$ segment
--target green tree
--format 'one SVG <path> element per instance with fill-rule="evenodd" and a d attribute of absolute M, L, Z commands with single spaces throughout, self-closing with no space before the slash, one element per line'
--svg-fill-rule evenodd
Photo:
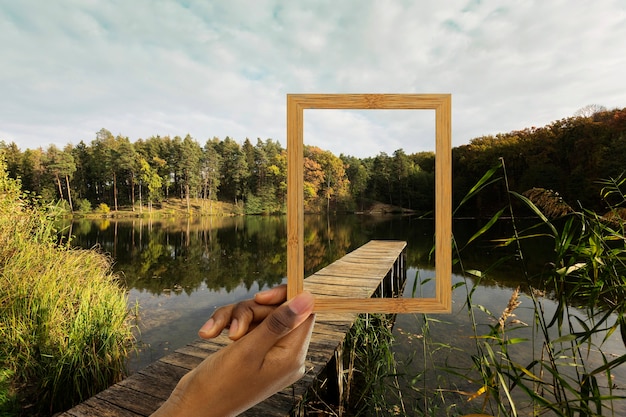
<path fill-rule="evenodd" d="M 145 184 L 148 191 L 147 199 L 148 197 L 148 205 L 149 211 L 152 211 L 152 203 L 161 197 L 162 179 L 158 173 L 143 157 L 139 157 L 140 173 L 140 183 L 139 187 L 140 205 L 140 210 L 142 210 L 142 185 Z"/>
<path fill-rule="evenodd" d="M 260 187 L 259 179 L 260 175 L 259 168 L 259 162 L 257 158 L 257 151 L 248 138 L 246 138 L 241 148 L 246 165 L 248 169 L 242 180 L 242 194 L 246 195 L 253 194 L 258 194 Z"/>
<path fill-rule="evenodd" d="M 192 191 L 197 192 L 201 182 L 200 171 L 201 166 L 200 162 L 202 157 L 202 150 L 198 143 L 192 139 L 190 135 L 187 135 L 182 142 L 181 146 L 181 150 L 178 162 L 179 162 L 178 168 L 180 173 L 180 177 L 184 190 L 187 208 L 188 212 L 190 212 L 190 195 Z"/>
<path fill-rule="evenodd" d="M 247 213 L 272 213 L 284 211 L 284 203 L 286 179 L 286 162 L 282 157 L 282 147 L 277 143 L 268 138 L 265 142 L 258 138 L 256 145 L 252 148 L 248 147 L 247 152 L 248 167 L 250 168 L 249 185 L 249 197 L 246 206 Z M 255 199 L 255 208 L 251 207 L 250 200 L 253 196 Z"/>
<path fill-rule="evenodd" d="M 371 180 L 368 191 L 372 199 L 382 201 L 386 201 L 390 204 L 394 204 L 392 192 L 392 187 L 393 171 L 390 157 L 385 152 L 381 152 L 372 160 Z"/>
<path fill-rule="evenodd" d="M 76 170 L 76 166 L 71 151 L 71 144 L 62 151 L 61 152 L 56 146 L 52 145 L 46 150 L 46 160 L 45 165 L 46 169 L 53 178 L 58 187 L 59 195 L 61 200 L 65 199 L 65 193 L 63 192 L 62 179 L 65 181 L 67 195 L 67 199 L 71 211 L 73 211 L 73 207 L 71 195 L 70 183 L 70 179 Z"/>
<path fill-rule="evenodd" d="M 61 154 L 62 168 L 62 174 L 65 179 L 67 196 L 71 211 L 73 211 L 73 205 L 72 201 L 70 180 L 71 180 L 77 168 L 72 154 L 72 145 L 68 144 L 64 149 Z"/>
<path fill-rule="evenodd" d="M 19 148 L 15 142 L 12 142 L 8 144 L 4 141 L 0 139 L 0 152 L 3 153 L 7 171 L 9 176 L 13 178 L 18 178 L 22 176 L 21 167 L 22 154 Z"/>
<path fill-rule="evenodd" d="M 213 138 L 205 143 L 203 154 L 201 161 L 201 170 L 200 174 L 202 179 L 203 194 L 203 198 L 209 200 L 210 212 L 212 212 L 212 208 L 213 200 L 215 200 L 220 186 L 221 164 L 221 157 L 216 148 L 219 143 L 219 139 Z"/>
<path fill-rule="evenodd" d="M 249 170 L 245 157 L 239 144 L 229 137 L 226 137 L 216 148 L 221 157 L 222 163 L 221 179 L 220 196 L 225 200 L 234 201 L 236 205 L 240 196 L 242 196 L 244 182 Z"/>
<path fill-rule="evenodd" d="M 112 184 L 112 194 L 115 212 L 118 210 L 118 198 L 117 175 L 118 173 L 116 161 L 117 157 L 116 146 L 116 141 L 111 132 L 103 128 L 96 135 L 96 139 L 92 141 L 93 155 L 93 168 L 95 175 L 98 179 L 98 183 L 96 187 L 96 192 L 99 198 L 103 196 L 108 184 Z"/>
<path fill-rule="evenodd" d="M 167 199 L 169 196 L 169 190 L 172 183 L 173 170 L 172 165 L 168 163 L 171 156 L 171 140 L 168 136 L 162 137 L 157 135 L 144 140 L 140 139 L 135 142 L 135 149 L 156 171 L 160 177 L 163 189 L 161 194 Z"/>
<path fill-rule="evenodd" d="M 265 212 L 273 213 L 278 212 L 285 212 L 286 208 L 287 175 L 286 152 L 279 142 L 268 139 L 264 141 L 257 139 L 257 143 L 255 147 L 255 160 L 257 165 L 259 190 L 258 193 L 262 198 L 265 208 Z"/>
<path fill-rule="evenodd" d="M 30 149 L 25 150 L 22 155 L 21 168 L 21 179 L 24 190 L 29 190 L 37 195 L 41 195 L 43 187 L 45 183 L 45 173 L 46 173 L 44 164 L 45 156 L 43 151 L 40 147 L 32 150 Z"/>
<path fill-rule="evenodd" d="M 87 199 L 96 201 L 97 197 L 95 192 L 97 181 L 94 177 L 93 168 L 93 158 L 92 151 L 94 150 L 82 141 L 80 141 L 77 145 L 72 148 L 71 152 L 76 165 L 76 170 L 74 174 L 74 187 L 76 199 Z"/>
<path fill-rule="evenodd" d="M 115 143 L 113 153 L 115 157 L 114 164 L 114 168 L 117 172 L 117 177 L 124 180 L 127 187 L 131 205 L 133 212 L 135 209 L 135 191 L 138 174 L 140 170 L 138 155 L 128 137 L 118 135 L 115 139 Z"/>
<path fill-rule="evenodd" d="M 391 191 L 392 196 L 391 198 L 397 206 L 407 207 L 411 207 L 409 188 L 409 175 L 414 171 L 414 166 L 402 148 L 394 151 L 392 160 L 390 161 L 392 174 L 393 177 Z"/>
<path fill-rule="evenodd" d="M 368 183 L 370 177 L 370 173 L 364 163 L 357 157 L 340 155 L 341 158 L 346 169 L 346 173 L 350 186 L 350 194 L 354 200 L 361 203 L 361 210 L 363 210 L 363 199 Z"/>
<path fill-rule="evenodd" d="M 272 163 L 269 168 L 268 171 L 271 176 L 272 180 L 276 187 L 277 200 L 281 203 L 281 207 L 285 207 L 286 203 L 287 183 L 287 153 L 285 149 L 280 148 L 280 151 L 276 153 L 274 157 L 272 157 Z"/>

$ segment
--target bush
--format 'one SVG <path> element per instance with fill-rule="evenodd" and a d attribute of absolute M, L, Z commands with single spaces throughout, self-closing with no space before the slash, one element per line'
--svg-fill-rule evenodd
<path fill-rule="evenodd" d="M 82 213 L 86 213 L 91 212 L 92 208 L 91 202 L 89 200 L 85 199 L 78 199 L 75 204 L 78 212 Z"/>
<path fill-rule="evenodd" d="M 21 193 L 19 183 L 7 177 L 4 163 L 0 161 L 0 399 L 0 414 L 20 414 L 18 409 L 28 404 L 30 414 L 48 414 L 64 410 L 104 389 L 124 376 L 128 350 L 131 346 L 132 336 L 125 293 L 111 272 L 109 259 L 95 251 L 63 249 L 54 243 L 55 233 L 52 220 L 43 210 L 29 206 Z"/>
<path fill-rule="evenodd" d="M 110 211 L 110 207 L 105 203 L 101 203 L 98 205 L 97 212 L 104 214 L 108 214 Z"/>

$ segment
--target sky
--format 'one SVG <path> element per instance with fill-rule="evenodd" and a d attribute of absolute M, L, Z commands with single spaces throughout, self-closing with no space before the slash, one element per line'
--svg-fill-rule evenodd
<path fill-rule="evenodd" d="M 544 125 L 569 116 L 591 103 L 611 108 L 626 108 L 626 5 L 625 0 L 379 0 L 314 0 L 291 1 L 269 0 L 22 0 L 0 0 L 0 140 L 16 143 L 22 149 L 91 142 L 101 128 L 134 140 L 158 135 L 191 136 L 202 145 L 208 139 L 230 137 L 238 141 L 273 138 L 286 146 L 286 95 L 292 93 L 441 93 L 452 94 L 452 146 L 467 144 L 474 138 Z M 304 110 L 304 142 L 340 154 L 365 157 L 402 149 L 408 153 L 434 149 L 434 111 L 372 111 Z"/>

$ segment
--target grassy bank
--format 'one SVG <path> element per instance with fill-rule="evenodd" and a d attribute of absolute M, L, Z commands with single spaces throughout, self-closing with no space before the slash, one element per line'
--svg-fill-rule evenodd
<path fill-rule="evenodd" d="M 219 201 L 210 201 L 192 198 L 188 207 L 185 199 L 172 198 L 153 204 L 151 208 L 144 204 L 142 205 L 136 204 L 134 208 L 130 206 L 120 206 L 117 211 L 103 203 L 97 206 L 93 207 L 89 204 L 82 204 L 72 212 L 69 209 L 69 204 L 63 200 L 61 210 L 63 216 L 67 217 L 97 219 L 100 218 L 164 218 L 175 217 L 179 218 L 190 217 L 213 216 L 232 216 L 245 214 L 243 202 L 238 205 Z"/>
<path fill-rule="evenodd" d="M 80 204 L 75 204 L 75 210 L 71 213 L 68 201 L 62 200 L 58 203 L 64 217 L 95 219 L 104 218 L 177 218 L 211 216 L 267 215 L 274 214 L 287 214 L 284 210 L 271 212 L 265 211 L 252 201 L 245 202 L 241 201 L 237 204 L 220 201 L 212 201 L 196 198 L 191 198 L 188 206 L 186 199 L 170 198 L 154 204 L 150 207 L 144 205 L 136 204 L 134 208 L 129 206 L 120 206 L 117 211 L 103 203 L 95 207 L 81 199 Z M 388 204 L 377 201 L 365 199 L 361 202 L 358 211 L 351 211 L 346 213 L 367 214 L 371 215 L 402 214 L 416 214 L 414 210 Z M 324 214 L 323 206 L 317 211 L 306 210 L 307 214 Z"/>
<path fill-rule="evenodd" d="M 7 178 L 4 163 L 0 163 L 0 415 L 50 415 L 90 396 L 122 378 L 125 372 L 126 359 L 132 338 L 125 293 L 111 272 L 109 259 L 93 251 L 67 249 L 53 244 L 54 233 L 51 220 L 42 209 L 32 207 L 20 190 L 19 183 Z"/>

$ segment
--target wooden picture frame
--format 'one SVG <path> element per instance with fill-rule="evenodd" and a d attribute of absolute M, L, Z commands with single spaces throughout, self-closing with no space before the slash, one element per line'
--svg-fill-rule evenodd
<path fill-rule="evenodd" d="M 451 253 L 452 231 L 451 142 L 451 94 L 287 94 L 287 181 L 288 185 L 287 198 L 287 282 L 289 300 L 304 290 L 304 216 L 303 179 L 304 175 L 303 158 L 304 141 L 303 136 L 304 109 L 343 109 L 347 110 L 374 109 L 435 110 L 435 293 L 435 298 L 343 298 L 315 297 L 315 312 L 406 313 L 410 312 L 423 313 L 449 313 L 451 309 Z"/>

